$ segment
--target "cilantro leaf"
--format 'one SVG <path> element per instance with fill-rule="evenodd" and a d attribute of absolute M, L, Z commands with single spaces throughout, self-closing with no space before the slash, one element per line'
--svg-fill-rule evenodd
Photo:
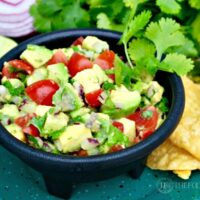
<path fill-rule="evenodd" d="M 162 97 L 161 101 L 155 106 L 158 107 L 159 110 L 163 113 L 165 113 L 169 111 L 169 103 L 167 98 L 166 97 Z"/>
<path fill-rule="evenodd" d="M 106 81 L 103 83 L 103 84 L 102 88 L 107 91 L 107 90 L 111 90 L 115 88 L 114 84 L 110 82 Z"/>
<path fill-rule="evenodd" d="M 154 44 L 153 44 L 146 39 L 142 39 L 144 38 L 140 39 L 133 39 L 129 44 L 129 46 L 128 51 L 131 59 L 137 63 L 137 62 L 142 60 L 147 57 L 152 57 L 150 58 L 154 57 L 154 55 L 156 51 Z"/>
<path fill-rule="evenodd" d="M 21 86 L 16 88 L 9 82 L 11 81 L 6 80 L 8 81 L 6 81 L 2 84 L 8 89 L 9 93 L 13 96 L 18 96 L 22 93 L 24 92 L 24 86 Z"/>
<path fill-rule="evenodd" d="M 157 6 L 159 6 L 160 10 L 164 13 L 175 15 L 179 13 L 181 9 L 181 7 L 179 3 L 175 0 L 167 0 L 169 1 L 163 0 L 157 0 L 156 3 Z"/>
<path fill-rule="evenodd" d="M 191 7 L 196 9 L 200 9 L 200 1 L 198 0 L 189 0 L 189 3 Z"/>
<path fill-rule="evenodd" d="M 199 13 L 194 20 L 191 25 L 192 31 L 192 35 L 200 44 L 200 13 Z"/>
<path fill-rule="evenodd" d="M 66 127 L 64 127 L 60 129 L 50 133 L 47 135 L 50 137 L 54 140 L 56 139 L 64 132 L 65 128 Z"/>
<path fill-rule="evenodd" d="M 185 38 L 183 34 L 180 30 L 180 25 L 174 20 L 170 18 L 162 18 L 157 22 L 151 22 L 147 28 L 146 31 L 145 36 L 155 44 L 157 51 L 157 59 L 160 60 L 162 56 L 163 53 L 170 47 L 182 45 L 185 43 Z"/>
<path fill-rule="evenodd" d="M 97 27 L 100 28 L 105 29 L 109 29 L 118 31 L 122 31 L 124 26 L 121 24 L 117 24 L 113 22 L 112 21 L 105 13 L 101 13 L 97 15 Z"/>
<path fill-rule="evenodd" d="M 115 81 L 117 86 L 121 86 L 119 85 L 124 84 L 127 88 L 131 88 L 132 83 L 134 80 L 134 70 L 125 64 L 119 57 L 120 56 L 115 55 L 114 66 L 115 66 L 114 70 L 115 74 Z"/>
<path fill-rule="evenodd" d="M 36 127 L 37 127 L 40 133 L 41 134 L 42 134 L 44 125 L 47 117 L 47 112 L 45 115 L 41 117 L 39 116 L 37 116 L 31 119 L 30 123 L 34 125 Z"/>
<path fill-rule="evenodd" d="M 126 29 L 125 29 L 123 34 L 121 40 L 123 43 L 128 43 L 129 40 L 133 37 L 138 35 L 145 27 L 148 23 L 152 15 L 150 11 L 143 11 L 143 12 L 136 16 L 134 18 L 130 23 L 129 22 Z"/>
<path fill-rule="evenodd" d="M 139 4 L 146 2 L 148 0 L 123 0 L 124 3 L 126 7 L 128 7 L 133 8 Z"/>
<path fill-rule="evenodd" d="M 167 54 L 163 61 L 159 64 L 159 69 L 165 71 L 170 72 L 174 72 L 181 76 L 182 75 L 186 75 L 189 71 L 193 69 L 194 65 L 193 66 L 193 61 L 185 56 L 186 55 L 183 55 L 175 53 L 170 53 L 172 54 Z"/>
<path fill-rule="evenodd" d="M 198 56 L 198 52 L 195 46 L 195 43 L 191 40 L 187 38 L 185 38 L 185 42 L 184 45 L 182 45 L 177 47 L 173 47 L 168 49 L 167 52 L 173 53 L 174 52 L 181 54 L 183 54 L 190 57 L 196 57 Z"/>

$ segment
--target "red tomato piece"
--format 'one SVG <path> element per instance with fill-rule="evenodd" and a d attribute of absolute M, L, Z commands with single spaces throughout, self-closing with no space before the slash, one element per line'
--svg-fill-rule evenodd
<path fill-rule="evenodd" d="M 68 64 L 68 60 L 66 56 L 62 51 L 63 50 L 57 50 L 52 57 L 48 62 L 47 65 L 55 64 L 60 63 L 66 64 L 64 65 L 67 66 Z"/>
<path fill-rule="evenodd" d="M 15 120 L 15 124 L 16 124 L 21 127 L 23 128 L 27 126 L 28 122 L 34 117 L 37 115 L 34 113 L 30 114 L 28 114 L 24 116 L 19 117 L 16 119 Z"/>
<path fill-rule="evenodd" d="M 16 78 L 18 73 L 21 72 L 31 75 L 34 70 L 34 69 L 31 65 L 26 62 L 22 60 L 18 60 L 16 59 L 8 62 L 9 66 L 4 66 L 2 71 L 2 75 L 7 77 L 8 78 Z M 12 68 L 17 71 L 14 72 L 12 71 Z"/>
<path fill-rule="evenodd" d="M 79 72 L 86 69 L 91 68 L 92 68 L 93 65 L 91 61 L 83 55 L 80 54 L 75 52 L 71 57 L 68 64 L 68 68 L 69 72 L 72 77 L 76 75 Z"/>
<path fill-rule="evenodd" d="M 94 91 L 87 94 L 85 94 L 86 102 L 92 107 L 97 107 L 101 106 L 101 103 L 98 99 L 101 94 L 103 91 L 104 90 L 100 89 L 95 91 Z"/>
<path fill-rule="evenodd" d="M 136 140 L 137 142 L 146 138 L 154 132 L 156 128 L 159 116 L 159 114 L 157 110 L 154 106 L 148 106 L 147 108 L 141 109 L 130 115 L 127 118 L 131 120 L 135 121 L 136 125 L 137 135 L 138 138 Z M 139 137 L 139 141 L 138 139 Z"/>
<path fill-rule="evenodd" d="M 120 122 L 115 121 L 111 123 L 113 124 L 112 125 L 116 127 L 117 128 L 122 132 L 124 131 L 124 125 Z"/>
<path fill-rule="evenodd" d="M 122 145 L 115 145 L 111 147 L 110 152 L 116 152 L 121 150 L 125 148 L 122 147 Z"/>
<path fill-rule="evenodd" d="M 75 46 L 82 45 L 82 43 L 84 39 L 82 36 L 78 38 L 72 43 L 71 47 L 72 46 Z"/>
<path fill-rule="evenodd" d="M 113 66 L 115 55 L 115 53 L 113 51 L 109 50 L 105 50 L 104 52 L 99 55 L 96 59 L 94 63 L 99 65 L 102 69 L 106 70 L 107 69 L 111 69 Z"/>
<path fill-rule="evenodd" d="M 39 131 L 34 125 L 30 124 L 29 126 L 25 127 L 22 129 L 24 133 L 31 135 L 35 137 L 41 136 L 40 135 Z"/>
<path fill-rule="evenodd" d="M 83 157 L 88 156 L 88 154 L 86 150 L 81 150 L 77 152 L 77 155 Z"/>
<path fill-rule="evenodd" d="M 51 80 L 40 80 L 42 81 L 38 81 L 28 86 L 25 90 L 28 96 L 35 102 L 40 105 L 52 106 L 52 98 L 55 93 L 59 88 L 58 84 Z"/>
<path fill-rule="evenodd" d="M 17 77 L 17 73 L 15 72 L 11 72 L 11 71 L 8 66 L 4 66 L 2 70 L 2 76 L 6 76 L 8 78 L 16 78 Z"/>

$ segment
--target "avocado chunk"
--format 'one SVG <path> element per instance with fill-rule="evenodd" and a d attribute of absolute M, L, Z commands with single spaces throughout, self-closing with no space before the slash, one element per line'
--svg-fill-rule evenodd
<path fill-rule="evenodd" d="M 68 111 L 76 110 L 80 108 L 84 105 L 82 100 L 79 96 L 77 92 L 72 86 L 70 83 L 66 83 L 61 87 L 60 87 L 54 95 L 53 98 L 53 104 L 60 108 L 63 112 Z"/>
<path fill-rule="evenodd" d="M 19 96 L 24 90 L 24 86 L 23 81 L 22 83 L 19 79 L 13 78 L 9 78 L 8 80 L 5 76 L 2 78 L 2 82 L 3 86 L 4 86 L 8 89 L 9 93 L 13 96 Z"/>
<path fill-rule="evenodd" d="M 125 86 L 121 85 L 122 86 L 118 87 L 114 90 L 112 90 L 110 94 L 103 105 L 102 104 L 101 111 L 106 114 L 107 114 L 113 118 L 119 118 L 127 115 L 135 111 L 138 107 L 141 101 L 141 97 L 139 92 L 137 91 L 129 91 Z"/>
<path fill-rule="evenodd" d="M 15 118 L 19 117 L 20 114 L 18 109 L 16 105 L 12 104 L 4 104 L 2 108 L 0 110 L 0 114 L 8 116 L 10 119 L 17 119 Z"/>
<path fill-rule="evenodd" d="M 44 126 L 44 130 L 48 132 L 53 132 L 61 129 L 66 126 L 67 126 L 69 118 L 67 115 L 61 112 L 55 115 L 48 113 L 47 116 Z"/>
<path fill-rule="evenodd" d="M 9 133 L 11 133 L 14 137 L 23 142 L 27 141 L 26 140 L 25 134 L 23 132 L 21 128 L 22 127 L 17 126 L 19 125 L 13 124 L 12 124 L 5 126 L 5 127 Z"/>
<path fill-rule="evenodd" d="M 45 115 L 51 108 L 54 108 L 51 106 L 37 105 L 36 110 L 35 108 L 35 112 L 37 116 L 41 116 L 41 117 Z"/>
<path fill-rule="evenodd" d="M 26 101 L 25 104 L 21 105 L 20 108 L 20 109 L 22 113 L 28 113 L 26 114 L 31 113 L 36 113 L 37 104 L 35 102 L 31 101 Z"/>
<path fill-rule="evenodd" d="M 92 36 L 88 36 L 83 40 L 82 47 L 88 50 L 90 50 L 94 51 L 98 53 L 100 53 L 105 50 L 109 49 L 109 46 L 107 42 L 101 40 L 96 37 Z"/>
<path fill-rule="evenodd" d="M 76 74 L 76 75 L 73 79 L 75 83 L 73 84 L 75 85 L 77 81 L 81 86 L 82 86 L 84 91 L 86 94 L 94 91 L 100 89 L 100 85 L 104 82 L 109 80 L 108 76 L 105 73 L 98 65 L 94 64 L 92 69 L 86 69 Z"/>
<path fill-rule="evenodd" d="M 55 144 L 59 150 L 61 150 L 63 153 L 72 152 L 79 150 L 81 146 L 81 143 L 88 138 L 90 138 L 92 137 L 90 129 L 86 128 L 84 124 L 75 124 L 77 125 L 72 125 L 68 126 L 65 130 L 59 137 L 55 142 Z"/>
<path fill-rule="evenodd" d="M 74 123 L 75 122 L 83 122 L 85 123 L 90 117 L 90 113 L 89 115 L 90 109 L 84 107 L 82 108 L 81 108 L 77 110 L 70 112 L 70 116 Z"/>
<path fill-rule="evenodd" d="M 123 124 L 124 129 L 123 133 L 128 137 L 130 142 L 133 143 L 134 139 L 136 136 L 136 131 L 135 122 L 126 118 L 122 118 L 115 121 L 119 122 Z"/>
<path fill-rule="evenodd" d="M 35 68 L 38 68 L 42 66 L 48 62 L 51 58 L 53 54 L 51 53 L 53 52 L 45 47 L 31 44 L 29 45 L 28 45 L 26 50 L 21 54 L 20 58 L 23 60 L 24 60 L 30 64 Z"/>
<path fill-rule="evenodd" d="M 10 101 L 11 97 L 11 96 L 8 90 L 5 86 L 1 85 L 0 86 L 0 102 L 5 102 L 3 103 Z"/>
<path fill-rule="evenodd" d="M 48 79 L 53 80 L 59 84 L 65 83 L 68 82 L 69 76 L 67 68 L 63 63 L 57 63 L 59 64 L 48 65 L 47 69 L 48 71 Z"/>
<path fill-rule="evenodd" d="M 151 104 L 155 105 L 157 103 L 161 101 L 163 95 L 164 89 L 157 81 L 151 81 L 147 90 L 147 94 L 146 92 L 148 98 L 150 99 L 151 103 Z"/>
<path fill-rule="evenodd" d="M 47 70 L 45 67 L 40 67 L 42 68 L 35 69 L 33 73 L 31 75 L 27 76 L 26 82 L 28 86 L 35 82 L 42 80 L 47 79 L 47 73 L 48 75 Z"/>

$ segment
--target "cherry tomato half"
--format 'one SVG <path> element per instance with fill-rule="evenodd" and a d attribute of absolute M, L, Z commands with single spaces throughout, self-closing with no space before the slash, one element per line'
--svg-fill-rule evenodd
<path fill-rule="evenodd" d="M 30 124 L 29 126 L 25 127 L 22 129 L 24 133 L 31 135 L 35 137 L 41 136 L 40 135 L 39 131 L 34 125 Z"/>
<path fill-rule="evenodd" d="M 68 64 L 68 60 L 66 56 L 62 51 L 63 50 L 57 50 L 52 57 L 48 62 L 47 65 L 55 64 L 60 63 L 66 64 L 64 65 L 67 66 Z"/>
<path fill-rule="evenodd" d="M 154 106 L 148 106 L 147 108 L 141 109 L 130 115 L 127 118 L 131 120 L 135 121 L 136 125 L 137 135 L 138 138 L 135 140 L 138 141 L 142 140 L 146 138 L 154 132 L 156 128 L 159 116 L 159 114 L 157 110 Z"/>
<path fill-rule="evenodd" d="M 28 114 L 24 116 L 19 117 L 15 119 L 15 124 L 16 124 L 21 127 L 23 128 L 27 126 L 28 122 L 34 117 L 37 115 L 34 113 L 30 113 L 32 114 Z"/>
<path fill-rule="evenodd" d="M 21 72 L 31 75 L 34 70 L 34 69 L 31 65 L 24 61 L 22 60 L 18 60 L 16 59 L 8 62 L 8 67 L 7 65 L 3 67 L 2 71 L 2 75 L 7 77 L 8 78 L 16 78 L 18 73 Z"/>
<path fill-rule="evenodd" d="M 109 50 L 106 50 L 100 54 L 96 59 L 94 63 L 98 65 L 103 69 L 104 69 L 104 70 L 113 68 L 114 59 L 115 57 L 115 53 L 113 51 Z"/>
<path fill-rule="evenodd" d="M 50 80 L 40 80 L 42 81 L 38 81 L 28 86 L 25 90 L 27 95 L 35 102 L 40 105 L 52 106 L 52 98 L 55 93 L 59 88 L 59 86 L 54 81 Z"/>
<path fill-rule="evenodd" d="M 109 152 L 116 152 L 121 150 L 125 148 L 122 147 L 122 145 L 116 145 L 112 146 Z"/>
<path fill-rule="evenodd" d="M 124 125 L 120 122 L 115 121 L 111 123 L 113 124 L 112 125 L 116 127 L 117 128 L 122 132 L 124 131 Z"/>
<path fill-rule="evenodd" d="M 79 72 L 86 69 L 91 68 L 92 68 L 93 65 L 91 61 L 83 55 L 80 54 L 75 52 L 71 57 L 68 64 L 68 68 L 69 72 L 72 77 L 76 75 Z"/>
<path fill-rule="evenodd" d="M 101 103 L 98 99 L 99 97 L 103 91 L 104 90 L 100 89 L 86 94 L 85 93 L 85 98 L 87 103 L 92 107 L 97 107 L 101 106 Z"/>
<path fill-rule="evenodd" d="M 82 36 L 78 38 L 72 43 L 71 47 L 72 46 L 75 46 L 82 45 L 82 43 L 84 39 Z"/>

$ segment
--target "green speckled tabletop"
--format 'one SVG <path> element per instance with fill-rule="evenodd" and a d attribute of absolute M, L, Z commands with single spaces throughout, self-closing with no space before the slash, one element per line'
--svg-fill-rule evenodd
<path fill-rule="evenodd" d="M 168 172 L 152 171 L 146 168 L 144 172 L 140 178 L 136 180 L 131 179 L 128 175 L 124 174 L 115 178 L 105 181 L 98 182 L 79 185 L 74 187 L 74 191 L 71 200 L 142 200 L 200 200 L 200 173 L 195 171 L 189 181 L 184 181 L 179 179 L 174 175 Z M 0 148 L 0 200 L 60 200 L 48 194 L 45 189 L 44 183 L 40 174 L 30 168 L 24 163 L 1 147 Z"/>

